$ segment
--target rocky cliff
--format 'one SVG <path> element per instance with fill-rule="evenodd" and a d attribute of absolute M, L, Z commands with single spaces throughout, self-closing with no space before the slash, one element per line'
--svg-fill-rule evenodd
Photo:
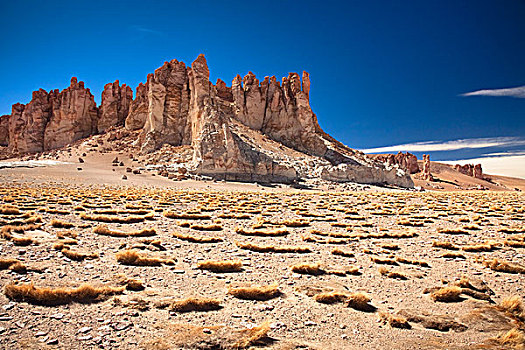
<path fill-rule="evenodd" d="M 471 164 L 466 164 L 462 165 L 456 164 L 454 167 L 455 170 L 465 175 L 473 177 L 480 179 L 484 179 L 482 168 L 481 164 L 475 164 L 477 165 Z"/>
<path fill-rule="evenodd" d="M 214 86 L 209 80 L 209 71 L 205 57 L 201 55 L 189 66 L 176 60 L 168 62 L 147 77 L 147 82 L 138 86 L 133 101 L 131 89 L 117 81 L 106 85 L 102 94 L 102 104 L 98 109 L 89 90 L 73 77 L 70 87 L 61 92 L 40 90 L 34 93 L 32 101 L 28 105 L 14 104 L 9 124 L 9 149 L 18 153 L 39 152 L 60 147 L 79 139 L 124 124 L 127 130 L 141 130 L 136 144 L 144 154 L 156 152 L 164 145 L 192 147 L 193 156 L 187 167 L 193 173 L 231 180 L 292 182 L 302 177 L 320 177 L 326 180 L 395 185 L 412 188 L 413 183 L 409 175 L 412 163 L 406 166 L 377 162 L 337 141 L 322 131 L 309 103 L 310 81 L 309 73 L 291 73 L 279 82 L 275 77 L 266 77 L 260 82 L 251 71 L 243 78 L 237 74 L 229 88 L 220 78 Z"/>

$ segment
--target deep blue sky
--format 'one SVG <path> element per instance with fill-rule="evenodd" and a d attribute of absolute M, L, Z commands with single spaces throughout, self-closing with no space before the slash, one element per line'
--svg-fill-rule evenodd
<path fill-rule="evenodd" d="M 508 97 L 462 97 L 458 94 L 480 89 L 525 86 L 525 1 L 296 1 L 163 1 L 0 1 L 0 114 L 9 114 L 13 103 L 29 103 L 33 89 L 67 88 L 71 76 L 76 76 L 91 89 L 98 103 L 103 84 L 118 79 L 134 88 L 166 60 L 176 58 L 190 64 L 200 52 L 206 55 L 213 80 L 220 78 L 230 84 L 234 76 L 252 71 L 261 79 L 266 75 L 284 76 L 291 71 L 310 71 L 312 84 L 311 105 L 325 131 L 352 147 L 360 149 L 420 141 L 507 136 L 525 137 L 525 99 Z"/>

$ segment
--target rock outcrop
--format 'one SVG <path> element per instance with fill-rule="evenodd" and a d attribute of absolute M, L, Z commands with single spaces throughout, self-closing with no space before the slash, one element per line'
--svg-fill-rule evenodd
<path fill-rule="evenodd" d="M 98 109 L 88 88 L 73 78 L 69 87 L 61 92 L 40 90 L 34 93 L 31 102 L 26 105 L 14 105 L 9 124 L 9 148 L 16 153 L 32 153 L 58 148 L 77 140 L 124 124 L 127 130 L 141 130 L 136 144 L 144 154 L 155 152 L 165 145 L 190 147 L 193 152 L 192 160 L 188 166 L 191 172 L 220 179 L 271 182 L 292 182 L 300 178 L 318 177 L 333 181 L 396 185 L 411 188 L 413 183 L 409 175 L 417 166 L 417 160 L 408 155 L 396 156 L 390 165 L 377 162 L 337 141 L 322 130 L 310 106 L 310 78 L 308 73 L 291 73 L 280 82 L 274 77 L 265 77 L 261 83 L 251 71 L 243 78 L 237 74 L 229 88 L 220 78 L 214 86 L 209 80 L 209 71 L 205 57 L 201 54 L 189 67 L 176 60 L 168 62 L 147 76 L 147 82 L 138 86 L 133 101 L 131 89 L 117 81 L 106 85 L 102 94 L 102 104 Z"/>
<path fill-rule="evenodd" d="M 468 164 L 462 165 L 456 164 L 454 167 L 455 170 L 465 175 L 480 179 L 484 179 L 481 164 L 475 164 L 477 165 L 472 164 Z"/>
<path fill-rule="evenodd" d="M 431 173 L 430 167 L 431 165 L 430 160 L 430 156 L 428 155 L 423 155 L 423 166 L 422 170 L 420 174 L 418 174 L 418 178 L 419 178 L 426 181 L 434 181 L 434 179 Z"/>
<path fill-rule="evenodd" d="M 373 154 L 368 156 L 385 163 L 391 166 L 397 165 L 401 169 L 411 174 L 419 173 L 420 169 L 418 163 L 417 157 L 409 152 L 403 153 L 399 151 L 396 155 L 392 154 Z"/>
<path fill-rule="evenodd" d="M 109 83 L 105 85 L 102 94 L 100 113 L 97 124 L 97 129 L 99 133 L 101 133 L 114 126 L 123 126 L 129 112 L 130 104 L 133 99 L 133 93 L 130 87 L 124 84 L 121 87 L 118 80 L 113 83 Z"/>
<path fill-rule="evenodd" d="M 47 150 L 63 147 L 67 144 L 95 133 L 98 116 L 98 110 L 93 96 L 88 89 L 84 88 L 84 82 L 77 82 L 77 78 L 71 78 L 71 86 L 60 92 L 58 89 L 48 92 L 42 89 L 33 92 L 32 99 L 26 106 L 20 103 L 13 105 L 9 125 L 9 148 L 11 152 L 20 154 L 41 152 Z"/>
<path fill-rule="evenodd" d="M 3 115 L 1 116 L 0 117 L 0 146 L 8 146 L 9 140 L 9 125 L 10 115 Z"/>
<path fill-rule="evenodd" d="M 141 82 L 136 88 L 135 99 L 131 102 L 128 115 L 125 121 L 125 125 L 126 129 L 131 130 L 139 130 L 143 128 L 147 118 L 148 112 L 148 105 L 147 86 Z"/>

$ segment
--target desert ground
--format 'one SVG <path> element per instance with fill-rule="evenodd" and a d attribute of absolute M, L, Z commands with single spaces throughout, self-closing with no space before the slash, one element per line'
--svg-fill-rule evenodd
<path fill-rule="evenodd" d="M 517 190 L 458 191 L 456 182 L 446 178 L 446 168 L 435 174 L 448 188 L 419 192 L 355 185 L 350 192 L 343 187 L 320 187 L 308 190 L 279 186 L 191 180 L 175 181 L 146 170 L 135 173 L 126 171 L 126 167 L 141 168 L 139 162 L 124 154 L 92 152 L 79 163 L 77 152 L 57 159 L 64 162 L 42 167 L 0 169 L 0 289 L 0 347 L 8 349 L 213 349 L 269 348 L 274 349 L 520 349 L 524 348 L 525 312 L 522 302 L 525 292 L 525 196 Z M 116 155 L 125 166 L 113 166 Z"/>

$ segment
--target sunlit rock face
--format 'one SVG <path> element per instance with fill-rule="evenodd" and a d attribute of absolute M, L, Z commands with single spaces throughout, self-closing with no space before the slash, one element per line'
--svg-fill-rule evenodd
<path fill-rule="evenodd" d="M 233 79 L 231 87 L 219 78 L 215 85 L 210 82 L 208 66 L 204 55 L 200 55 L 190 66 L 176 60 L 166 62 L 137 87 L 134 100 L 131 88 L 116 81 L 104 87 L 101 106 L 97 107 L 91 92 L 73 77 L 69 88 L 60 92 L 39 90 L 34 93 L 31 102 L 26 105 L 14 104 L 9 123 L 9 148 L 15 153 L 32 153 L 62 147 L 81 138 L 104 132 L 114 126 L 124 126 L 129 130 L 141 130 L 137 142 L 142 153 L 154 152 L 166 144 L 174 146 L 191 146 L 193 157 L 189 167 L 194 173 L 224 179 L 269 182 L 294 182 L 300 177 L 317 177 L 332 181 L 395 185 L 405 187 L 414 187 L 409 175 L 417 166 L 417 160 L 407 156 L 399 160 L 403 167 L 392 167 L 376 161 L 338 142 L 322 130 L 311 108 L 309 98 L 311 82 L 308 72 L 290 73 L 279 81 L 273 76 L 259 81 L 251 71 L 242 78 L 239 74 Z"/>

